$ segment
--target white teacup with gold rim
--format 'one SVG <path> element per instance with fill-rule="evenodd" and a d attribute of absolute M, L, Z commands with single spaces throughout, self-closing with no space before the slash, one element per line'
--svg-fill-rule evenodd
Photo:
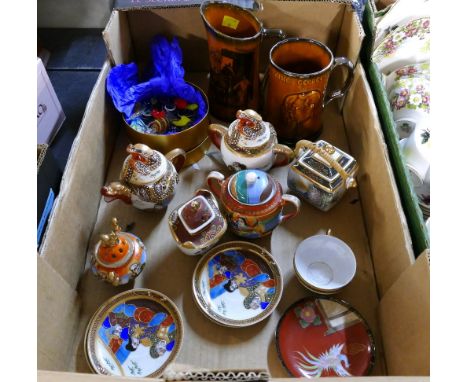
<path fill-rule="evenodd" d="M 263 121 L 261 116 L 253 110 L 248 109 L 246 110 L 239 110 L 236 115 L 236 120 L 232 122 L 228 128 L 219 124 L 210 124 L 209 129 L 209 136 L 214 144 L 220 149 L 223 160 L 228 167 L 235 171 L 246 169 L 259 169 L 267 172 L 271 167 L 285 165 L 289 163 L 294 157 L 294 153 L 289 147 L 279 144 L 275 129 L 269 122 Z"/>
<path fill-rule="evenodd" d="M 420 180 L 418 184 L 423 182 L 430 167 L 430 154 L 431 150 L 430 127 L 418 127 L 409 137 L 400 141 L 400 145 L 407 167 L 411 169 L 411 172 L 414 172 Z"/>
<path fill-rule="evenodd" d="M 354 254 L 350 247 L 343 241 L 331 235 L 331 230 L 328 230 L 326 235 L 322 234 L 311 236 L 302 241 L 297 248 L 294 257 L 294 269 L 299 280 L 305 287 L 314 292 L 321 294 L 331 294 L 336 293 L 351 282 L 355 275 L 357 266 Z"/>

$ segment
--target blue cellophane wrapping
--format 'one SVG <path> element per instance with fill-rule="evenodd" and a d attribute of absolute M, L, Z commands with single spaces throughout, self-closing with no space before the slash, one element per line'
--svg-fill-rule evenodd
<path fill-rule="evenodd" d="M 173 97 L 185 99 L 189 104 L 194 103 L 198 104 L 198 115 L 194 122 L 195 123 L 202 119 L 206 113 L 207 107 L 204 98 L 201 93 L 183 79 L 185 73 L 182 63 L 182 51 L 176 38 L 169 42 L 164 36 L 156 36 L 153 41 L 151 46 L 152 66 L 149 77 L 145 77 L 141 83 L 138 74 L 138 66 L 134 63 L 118 65 L 110 70 L 107 80 L 107 90 L 113 101 L 115 106 L 125 117 L 127 121 L 133 113 L 136 103 L 144 101 L 153 97 L 157 98 L 162 97 Z"/>

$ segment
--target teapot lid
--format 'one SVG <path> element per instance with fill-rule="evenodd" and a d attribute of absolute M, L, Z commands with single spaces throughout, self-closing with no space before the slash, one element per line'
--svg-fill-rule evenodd
<path fill-rule="evenodd" d="M 133 243 L 131 239 L 126 233 L 122 233 L 121 229 L 116 218 L 112 218 L 113 231 L 109 234 L 101 235 L 101 240 L 98 242 L 95 253 L 95 260 L 101 265 L 108 268 L 117 268 L 126 264 L 133 255 L 134 249 Z"/>
<path fill-rule="evenodd" d="M 241 110 L 237 111 L 236 116 L 237 119 L 231 123 L 228 130 L 227 137 L 227 143 L 233 148 L 242 151 L 263 148 L 263 146 L 267 144 L 272 136 L 270 125 L 268 122 L 263 121 L 261 116 L 253 110 L 249 109 L 245 110 Z"/>
<path fill-rule="evenodd" d="M 215 218 L 215 213 L 205 197 L 201 195 L 197 195 L 182 206 L 178 210 L 178 215 L 183 225 L 188 233 L 192 235 L 200 231 L 210 224 Z"/>
<path fill-rule="evenodd" d="M 127 151 L 130 155 L 126 159 L 123 166 L 121 176 L 122 180 L 135 185 L 141 185 L 158 181 L 167 171 L 167 159 L 159 152 L 143 144 L 131 144 L 127 146 Z"/>
<path fill-rule="evenodd" d="M 259 205 L 267 202 L 276 194 L 277 188 L 276 183 L 270 175 L 261 170 L 247 169 L 238 172 L 231 177 L 228 184 L 228 191 L 231 196 L 241 204 L 252 205 Z"/>

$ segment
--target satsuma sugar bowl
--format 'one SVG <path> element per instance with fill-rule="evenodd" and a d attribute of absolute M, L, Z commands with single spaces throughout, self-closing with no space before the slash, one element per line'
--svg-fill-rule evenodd
<path fill-rule="evenodd" d="M 194 197 L 182 205 L 177 207 L 170 215 L 168 220 L 171 233 L 179 248 L 182 252 L 188 255 L 198 255 L 204 253 L 215 245 L 227 230 L 227 223 L 220 210 L 215 197 L 209 190 L 201 189 L 196 192 Z"/>
<path fill-rule="evenodd" d="M 101 238 L 97 244 L 91 259 L 91 269 L 93 274 L 115 286 L 126 284 L 131 280 L 137 277 L 142 271 L 146 263 L 147 253 L 144 245 L 140 238 L 128 232 L 122 232 L 120 227 L 116 218 L 112 218 L 113 231 L 109 234 L 101 235 Z"/>
<path fill-rule="evenodd" d="M 164 155 L 157 151 L 150 148 L 143 144 L 131 144 L 127 147 L 127 151 L 130 155 L 125 159 L 120 175 L 120 182 L 113 182 L 101 189 L 101 193 L 109 202 L 118 199 L 139 209 L 146 210 L 155 210 L 165 208 L 172 199 L 175 193 L 177 184 L 179 183 L 178 171 L 182 168 L 185 161 L 185 152 L 181 149 L 175 149 Z"/>
<path fill-rule="evenodd" d="M 297 158 L 289 168 L 287 184 L 290 190 L 317 208 L 323 211 L 327 211 L 337 204 L 347 190 L 357 186 L 355 178 L 358 169 L 358 165 L 355 159 L 341 150 L 325 141 L 321 140 L 315 143 L 304 140 L 297 143 L 295 150 Z"/>
<path fill-rule="evenodd" d="M 239 236 L 251 239 L 262 237 L 269 234 L 282 222 L 296 216 L 300 208 L 300 201 L 295 196 L 284 194 L 280 183 L 264 171 L 258 170 L 242 170 L 225 179 L 224 175 L 213 170 L 208 176 L 207 182 L 210 188 L 221 201 L 230 229 Z M 292 206 L 292 212 L 284 214 L 283 209 L 288 204 Z"/>
<path fill-rule="evenodd" d="M 228 167 L 236 171 L 249 168 L 267 171 L 273 166 L 285 165 L 289 163 L 294 156 L 294 152 L 288 147 L 284 145 L 278 144 L 276 132 L 274 128 L 270 123 L 263 121 L 261 116 L 253 110 L 249 109 L 244 111 L 239 110 L 236 115 L 236 120 L 232 122 L 228 128 L 218 124 L 211 124 L 209 127 L 209 135 L 214 144 L 220 149 L 223 160 Z"/>

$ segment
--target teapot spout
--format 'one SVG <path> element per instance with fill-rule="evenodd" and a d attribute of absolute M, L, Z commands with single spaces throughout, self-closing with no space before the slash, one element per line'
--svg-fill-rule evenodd
<path fill-rule="evenodd" d="M 211 140 L 215 146 L 219 149 L 220 149 L 222 140 L 225 135 L 226 135 L 228 131 L 227 127 L 224 126 L 220 124 L 215 124 L 215 123 L 209 125 L 208 133 Z"/>
<path fill-rule="evenodd" d="M 101 196 L 102 194 L 107 202 L 111 202 L 117 199 L 119 199 L 128 204 L 131 204 L 131 190 L 126 186 L 119 182 L 113 182 L 106 186 L 101 187 Z"/>

